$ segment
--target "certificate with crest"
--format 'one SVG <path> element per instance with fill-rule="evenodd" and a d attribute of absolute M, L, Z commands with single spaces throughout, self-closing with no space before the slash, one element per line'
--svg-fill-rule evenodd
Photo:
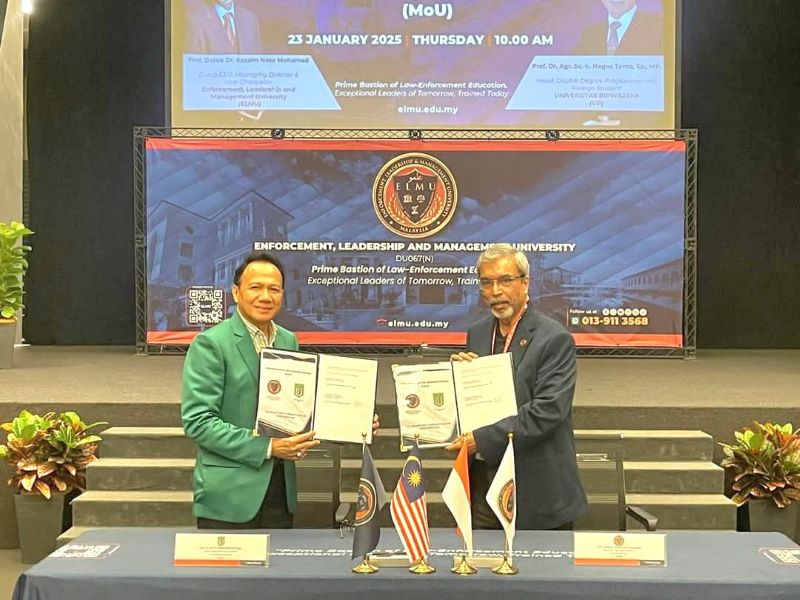
<path fill-rule="evenodd" d="M 394 378 L 399 421 L 401 450 L 405 451 L 417 442 L 420 448 L 446 446 L 456 440 L 460 434 L 456 403 L 452 368 L 449 362 L 440 363 L 417 365 L 392 365 L 392 372 Z"/>
<path fill-rule="evenodd" d="M 254 433 L 270 437 L 285 437 L 309 431 L 311 422 L 316 392 L 318 355 L 274 349 L 266 349 L 261 352 L 259 370 L 258 406 Z"/>
<path fill-rule="evenodd" d="M 480 427 L 493 424 L 504 418 L 517 414 L 512 358 L 510 352 L 477 358 L 471 361 L 442 362 L 433 364 L 407 365 L 392 365 L 394 379 L 401 440 L 401 451 L 405 451 L 417 441 L 421 448 L 446 446 L 456 440 L 462 433 L 472 431 Z"/>

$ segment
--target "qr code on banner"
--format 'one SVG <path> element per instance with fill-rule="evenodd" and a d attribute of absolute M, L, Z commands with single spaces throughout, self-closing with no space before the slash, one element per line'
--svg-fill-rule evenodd
<path fill-rule="evenodd" d="M 212 325 L 221 322 L 225 316 L 225 291 L 208 286 L 199 286 L 187 288 L 187 323 L 190 325 Z"/>

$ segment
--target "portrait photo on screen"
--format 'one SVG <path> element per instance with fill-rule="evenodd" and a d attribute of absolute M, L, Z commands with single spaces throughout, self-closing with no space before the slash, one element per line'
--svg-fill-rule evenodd
<path fill-rule="evenodd" d="M 437 3 L 378 0 L 170 0 L 169 33 L 171 126 L 178 127 L 367 128 L 642 129 L 675 127 L 676 0 L 464 0 Z"/>

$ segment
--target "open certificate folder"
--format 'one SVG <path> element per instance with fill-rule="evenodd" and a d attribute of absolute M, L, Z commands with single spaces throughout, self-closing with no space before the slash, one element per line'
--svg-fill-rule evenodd
<path fill-rule="evenodd" d="M 266 349 L 261 352 L 259 370 L 258 406 L 255 427 L 255 434 L 272 437 L 285 437 L 304 432 L 309 430 L 315 401 L 318 355 L 314 354 L 272 349 Z"/>
<path fill-rule="evenodd" d="M 510 352 L 477 358 L 471 361 L 442 362 L 433 364 L 413 365 L 393 365 L 392 369 L 394 378 L 401 440 L 401 450 L 406 450 L 417 441 L 420 447 L 438 447 L 450 444 L 464 432 L 468 432 L 517 414 L 516 396 L 514 385 L 512 356 Z"/>
<path fill-rule="evenodd" d="M 377 360 L 270 349 L 261 352 L 258 404 L 254 433 L 274 437 L 285 437 L 312 430 L 316 432 L 316 438 L 324 441 L 362 443 L 366 433 L 366 443 L 371 443 L 377 381 Z"/>

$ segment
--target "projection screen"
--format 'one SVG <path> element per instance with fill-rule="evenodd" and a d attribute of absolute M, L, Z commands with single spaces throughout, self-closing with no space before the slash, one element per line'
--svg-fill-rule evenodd
<path fill-rule="evenodd" d="M 172 0 L 169 9 L 171 114 L 171 127 L 321 128 L 363 128 L 644 129 L 674 128 L 676 121 L 676 0 L 462 0 L 455 2 L 405 2 L 389 0 Z"/>

